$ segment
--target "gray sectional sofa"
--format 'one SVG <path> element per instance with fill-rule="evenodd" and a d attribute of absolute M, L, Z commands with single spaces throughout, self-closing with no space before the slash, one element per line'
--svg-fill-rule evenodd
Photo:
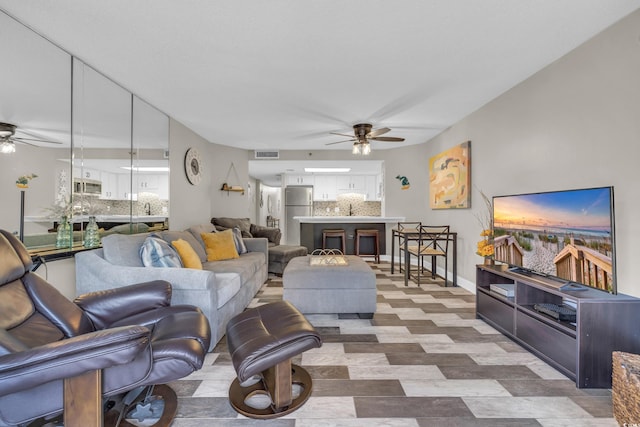
<path fill-rule="evenodd" d="M 268 239 L 268 272 L 281 276 L 288 263 L 292 258 L 307 255 L 308 250 L 305 246 L 282 245 L 280 243 L 282 234 L 280 229 L 276 227 L 267 227 L 258 225 L 251 223 L 249 218 L 241 218 L 213 217 L 210 222 L 220 231 L 236 227 L 240 229 L 243 237 L 263 237 Z"/>
<path fill-rule="evenodd" d="M 76 253 L 76 293 L 81 294 L 93 291 L 109 289 L 146 281 L 160 279 L 169 281 L 173 287 L 172 304 L 190 304 L 200 307 L 209 320 L 212 333 L 211 350 L 224 334 L 227 322 L 235 315 L 243 311 L 267 279 L 268 246 L 266 238 L 247 238 L 243 240 L 249 252 L 242 254 L 236 259 L 207 262 L 206 250 L 199 233 L 213 231 L 213 225 L 205 224 L 182 231 L 164 231 L 155 233 L 168 242 L 181 238 L 189 242 L 202 261 L 203 270 L 184 268 L 160 268 L 143 266 L 139 251 L 149 233 L 126 235 L 115 234 L 104 238 L 100 249 Z"/>

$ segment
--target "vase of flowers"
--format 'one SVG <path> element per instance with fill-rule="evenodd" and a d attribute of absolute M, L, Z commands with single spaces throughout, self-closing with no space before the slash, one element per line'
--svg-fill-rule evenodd
<path fill-rule="evenodd" d="M 476 253 L 484 258 L 484 265 L 493 265 L 494 263 L 493 255 L 495 250 L 493 242 L 493 231 L 490 229 L 484 229 L 481 233 L 482 240 L 478 241 L 477 245 L 477 249 Z"/>

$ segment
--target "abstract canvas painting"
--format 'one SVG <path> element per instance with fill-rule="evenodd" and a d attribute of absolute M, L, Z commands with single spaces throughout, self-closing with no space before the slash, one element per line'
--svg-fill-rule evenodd
<path fill-rule="evenodd" d="M 429 201 L 431 209 L 452 209 L 469 208 L 471 195 L 470 190 L 470 141 L 467 141 L 440 153 L 430 158 L 429 163 Z"/>

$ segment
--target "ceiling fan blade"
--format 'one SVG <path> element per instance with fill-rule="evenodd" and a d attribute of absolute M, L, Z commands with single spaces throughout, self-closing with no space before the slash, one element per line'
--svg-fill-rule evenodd
<path fill-rule="evenodd" d="M 25 143 L 29 144 L 30 143 L 26 141 L 40 142 L 42 143 L 57 144 L 62 144 L 61 142 L 55 141 L 45 140 L 32 138 L 20 137 L 13 137 L 12 139 L 16 141 Z"/>
<path fill-rule="evenodd" d="M 352 135 L 340 133 L 334 132 L 330 132 L 330 134 L 336 135 L 343 136 L 351 138 L 354 138 L 354 136 Z"/>
<path fill-rule="evenodd" d="M 391 131 L 391 130 L 392 129 L 384 127 L 386 128 L 382 128 L 371 131 L 367 136 L 369 138 L 377 137 L 381 135 L 385 134 Z"/>
<path fill-rule="evenodd" d="M 377 141 L 396 142 L 400 142 L 405 140 L 404 138 L 394 137 L 373 137 L 371 138 L 367 138 L 369 139 Z"/>
<path fill-rule="evenodd" d="M 350 142 L 355 142 L 355 138 L 351 138 L 353 139 L 340 141 L 324 144 L 327 145 L 332 145 L 341 143 Z"/>
<path fill-rule="evenodd" d="M 35 147 L 39 147 L 38 146 L 30 142 L 21 140 L 22 139 L 16 138 L 11 138 L 11 141 L 15 143 L 17 142 L 18 143 L 24 144 Z"/>

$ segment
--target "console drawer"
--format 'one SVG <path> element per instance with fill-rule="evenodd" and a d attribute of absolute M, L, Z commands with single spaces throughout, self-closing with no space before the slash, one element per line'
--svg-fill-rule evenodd
<path fill-rule="evenodd" d="M 507 304 L 480 291 L 477 291 L 477 314 L 493 322 L 503 329 L 507 333 L 514 335 L 514 307 Z"/>
<path fill-rule="evenodd" d="M 570 336 L 560 331 L 545 323 L 526 314 L 525 312 L 518 310 L 516 314 L 516 337 L 548 357 L 575 375 L 576 369 L 577 342 L 575 337 Z"/>

